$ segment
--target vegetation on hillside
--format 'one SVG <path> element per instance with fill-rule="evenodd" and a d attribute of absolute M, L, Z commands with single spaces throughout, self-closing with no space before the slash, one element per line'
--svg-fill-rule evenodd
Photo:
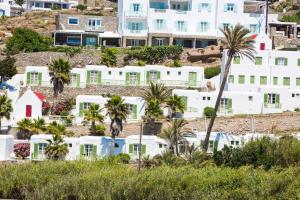
<path fill-rule="evenodd" d="M 300 23 L 300 12 L 297 12 L 297 13 L 290 15 L 284 15 L 281 20 L 283 22 L 293 22 Z"/>

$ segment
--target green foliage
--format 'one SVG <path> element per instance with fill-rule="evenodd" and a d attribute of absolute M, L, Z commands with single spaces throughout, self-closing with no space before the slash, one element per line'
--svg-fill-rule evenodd
<path fill-rule="evenodd" d="M 159 46 L 147 47 L 134 47 L 127 51 L 128 56 L 128 60 L 133 58 L 143 60 L 147 63 L 151 64 L 164 62 L 167 59 L 179 59 L 180 55 L 182 54 L 183 50 L 182 46 L 178 46 L 177 45 L 173 46 Z"/>
<path fill-rule="evenodd" d="M 185 107 L 185 105 L 183 101 L 182 97 L 179 96 L 175 94 L 174 95 L 168 98 L 166 102 L 167 107 L 171 110 L 171 114 L 170 116 L 171 118 L 175 118 L 176 117 L 176 113 L 182 113 L 180 114 L 184 113 Z"/>
<path fill-rule="evenodd" d="M 40 35 L 40 34 L 30 29 L 24 28 L 16 28 L 13 32 L 13 36 L 9 38 L 6 44 L 6 48 L 9 54 L 16 54 L 20 52 L 34 52 L 45 51 L 49 50 L 49 49 L 52 44 L 52 39 L 49 37 Z"/>
<path fill-rule="evenodd" d="M 59 134 L 54 134 L 52 139 L 51 140 L 47 140 L 48 143 L 45 149 L 45 154 L 46 154 L 48 159 L 53 160 L 63 160 L 67 154 L 68 152 L 68 144 L 66 143 L 64 143 L 63 137 Z"/>
<path fill-rule="evenodd" d="M 134 167 L 116 163 L 111 163 L 104 161 L 93 161 L 89 162 L 85 161 L 46 161 L 48 162 L 2 165 L 0 165 L 0 198 L 5 199 L 79 199 L 128 199 L 134 200 L 145 199 L 162 199 L 166 200 L 177 199 L 187 199 L 191 200 L 208 199 L 228 200 L 231 199 L 296 199 L 299 195 L 299 185 L 300 177 L 299 168 L 277 169 L 266 171 L 249 167 L 244 167 L 237 169 L 213 167 L 205 167 L 197 169 L 190 166 L 178 167 L 171 167 L 164 165 L 152 169 L 142 170 L 139 174 Z"/>
<path fill-rule="evenodd" d="M 141 60 L 139 60 L 137 64 L 139 66 L 145 66 L 146 65 L 145 61 Z"/>
<path fill-rule="evenodd" d="M 76 7 L 77 10 L 83 11 L 87 9 L 87 5 L 82 4 L 78 4 Z"/>
<path fill-rule="evenodd" d="M 214 109 L 215 108 L 209 107 L 205 107 L 204 110 L 204 116 L 208 117 L 208 118 L 212 117 Z"/>
<path fill-rule="evenodd" d="M 298 12 L 292 15 L 284 15 L 281 20 L 283 22 L 293 22 L 300 23 L 300 12 Z"/>
<path fill-rule="evenodd" d="M 106 129 L 104 125 L 97 125 L 99 124 L 96 125 L 95 134 L 97 136 L 104 136 L 105 135 L 105 131 Z"/>
<path fill-rule="evenodd" d="M 102 52 L 101 56 L 101 60 L 102 64 L 107 65 L 105 66 L 111 67 L 116 66 L 117 62 L 117 56 L 116 56 L 118 52 L 119 51 L 115 48 L 105 48 Z"/>
<path fill-rule="evenodd" d="M 82 51 L 82 47 L 72 47 L 56 46 L 58 47 L 53 47 L 49 49 L 49 51 L 58 52 L 64 52 L 67 56 L 72 58 L 73 57 L 77 54 L 80 54 Z"/>
<path fill-rule="evenodd" d="M 258 140 L 254 140 L 248 143 L 242 148 L 238 149 L 234 149 L 226 146 L 223 150 L 214 153 L 214 160 L 217 165 L 222 165 L 232 167 L 239 167 L 245 165 L 251 165 L 254 167 L 259 167 L 261 166 L 265 169 L 269 169 L 273 166 L 287 167 L 290 166 L 299 166 L 300 162 L 300 141 L 295 138 L 291 137 L 284 137 L 277 140 L 273 140 L 267 137 Z"/>
<path fill-rule="evenodd" d="M 16 61 L 15 58 L 9 56 L 4 59 L 0 61 L 0 83 L 1 83 L 10 79 L 16 74 L 17 74 L 17 70 L 15 64 Z"/>
<path fill-rule="evenodd" d="M 181 64 L 180 60 L 176 59 L 171 63 L 170 64 L 169 66 L 172 67 L 182 67 L 182 62 Z"/>
<path fill-rule="evenodd" d="M 221 73 L 221 69 L 220 66 L 215 66 L 217 67 L 213 67 L 205 68 L 204 72 L 206 80 L 207 79 L 209 79 L 218 75 Z"/>
<path fill-rule="evenodd" d="M 300 112 L 300 108 L 295 108 L 294 111 L 296 112 Z"/>
<path fill-rule="evenodd" d="M 97 123 L 98 123 L 102 124 L 104 121 L 104 116 L 100 113 L 103 111 L 103 107 L 102 109 L 99 104 L 94 104 L 94 103 L 90 105 L 88 110 L 84 111 L 84 119 L 83 123 L 86 124 L 91 124 L 91 128 L 90 129 L 91 135 L 96 135 L 103 134 L 105 130 L 106 129 L 102 126 L 99 126 L 99 124 L 97 128 Z M 98 127 L 98 131 L 97 129 Z"/>
<path fill-rule="evenodd" d="M 0 134 L 1 132 L 1 122 L 2 118 L 6 118 L 8 120 L 10 119 L 11 113 L 12 112 L 13 112 L 12 102 L 11 99 L 10 99 L 5 95 L 0 95 Z"/>

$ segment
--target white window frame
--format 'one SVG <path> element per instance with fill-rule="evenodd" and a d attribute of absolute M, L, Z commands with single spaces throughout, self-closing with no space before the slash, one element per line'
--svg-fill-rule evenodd
<path fill-rule="evenodd" d="M 251 32 L 252 33 L 256 33 L 257 31 L 257 24 L 250 24 L 249 28 Z"/>
<path fill-rule="evenodd" d="M 280 66 L 285 66 L 285 59 L 287 59 L 283 57 L 280 57 L 279 56 L 278 61 L 277 65 Z"/>
<path fill-rule="evenodd" d="M 137 73 L 135 72 L 130 72 L 129 75 L 129 84 L 131 85 L 135 85 L 137 82 Z"/>
<path fill-rule="evenodd" d="M 270 104 L 275 105 L 276 103 L 276 94 L 274 93 L 269 93 L 268 95 L 268 99 L 267 104 Z"/>
<path fill-rule="evenodd" d="M 206 22 L 202 21 L 201 23 L 200 21 L 200 32 L 207 32 L 208 30 L 208 22 Z"/>
<path fill-rule="evenodd" d="M 220 105 L 220 110 L 222 111 L 223 110 L 227 110 L 228 108 L 228 98 L 221 98 Z"/>
<path fill-rule="evenodd" d="M 140 4 L 138 3 L 133 3 L 133 12 L 136 13 L 140 12 Z"/>
<path fill-rule="evenodd" d="M 45 149 L 47 145 L 47 143 L 39 143 L 38 148 L 38 154 L 41 158 L 42 157 L 45 155 Z"/>
<path fill-rule="evenodd" d="M 76 73 L 72 73 L 71 76 L 71 86 L 77 86 L 77 74 Z"/>
<path fill-rule="evenodd" d="M 84 155 L 88 157 L 92 156 L 93 148 L 93 144 L 84 144 Z"/>
<path fill-rule="evenodd" d="M 100 28 L 102 25 L 102 20 L 101 19 L 93 18 L 88 18 L 87 25 L 89 27 L 96 28 Z M 99 24 L 97 23 L 99 20 Z"/>
<path fill-rule="evenodd" d="M 149 80 L 154 82 L 157 81 L 157 73 L 158 75 L 157 71 L 149 71 Z"/>
<path fill-rule="evenodd" d="M 226 11 L 229 12 L 234 12 L 234 10 L 235 4 L 233 3 L 227 3 L 226 6 Z"/>
<path fill-rule="evenodd" d="M 88 110 L 91 104 L 90 102 L 83 102 L 83 110 Z"/>
<path fill-rule="evenodd" d="M 156 26 L 157 30 L 162 30 L 163 29 L 163 25 L 164 21 L 163 19 L 156 19 Z"/>
<path fill-rule="evenodd" d="M 30 77 L 31 84 L 38 84 L 39 82 L 39 76 L 38 78 L 39 74 L 39 73 L 35 71 L 31 72 L 30 73 L 31 76 Z"/>
<path fill-rule="evenodd" d="M 139 153 L 139 144 L 133 144 L 133 155 L 137 156 Z"/>
<path fill-rule="evenodd" d="M 90 75 L 90 83 L 97 83 L 98 79 L 98 73 L 100 73 L 96 70 L 91 70 Z"/>
<path fill-rule="evenodd" d="M 177 21 L 177 31 L 184 32 L 185 30 L 184 29 L 185 21 Z"/>

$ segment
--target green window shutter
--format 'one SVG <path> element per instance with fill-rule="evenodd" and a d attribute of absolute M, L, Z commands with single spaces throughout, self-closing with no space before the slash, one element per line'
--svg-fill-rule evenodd
<path fill-rule="evenodd" d="M 137 85 L 140 86 L 140 73 L 137 73 Z"/>
<path fill-rule="evenodd" d="M 102 75 L 101 71 L 98 71 L 97 84 L 100 85 L 102 80 Z"/>
<path fill-rule="evenodd" d="M 84 145 L 82 145 L 84 144 L 80 145 L 80 155 L 83 156 L 84 154 Z"/>
<path fill-rule="evenodd" d="M 300 78 L 296 78 L 296 86 L 300 86 Z"/>
<path fill-rule="evenodd" d="M 287 66 L 288 64 L 288 58 L 285 58 L 285 62 L 284 65 Z"/>
<path fill-rule="evenodd" d="M 255 76 L 250 76 L 250 84 L 255 84 Z"/>
<path fill-rule="evenodd" d="M 133 105 L 132 110 L 132 117 L 133 119 L 137 119 L 137 105 Z"/>
<path fill-rule="evenodd" d="M 197 81 L 197 73 L 195 72 L 189 72 L 189 83 L 191 86 L 195 86 Z"/>
<path fill-rule="evenodd" d="M 142 152 L 142 155 L 146 154 L 146 145 L 142 145 L 142 150 L 141 148 Z"/>
<path fill-rule="evenodd" d="M 239 78 L 238 83 L 240 84 L 244 84 L 245 82 L 245 76 L 243 75 L 239 75 Z"/>
<path fill-rule="evenodd" d="M 90 78 L 91 74 L 91 71 L 88 70 L 87 73 L 87 84 L 90 84 L 90 80 L 91 76 Z"/>
<path fill-rule="evenodd" d="M 85 103 L 81 102 L 80 101 L 79 108 L 79 116 L 83 116 L 83 104 Z"/>
<path fill-rule="evenodd" d="M 93 145 L 92 154 L 92 156 L 95 160 L 97 157 L 97 145 Z"/>
<path fill-rule="evenodd" d="M 126 76 L 125 83 L 127 85 L 129 85 L 129 79 L 130 73 L 128 72 L 126 72 Z"/>
<path fill-rule="evenodd" d="M 133 153 L 133 144 L 129 144 L 129 153 Z"/>
<path fill-rule="evenodd" d="M 235 56 L 233 62 L 235 64 L 240 64 L 240 56 Z"/>
<path fill-rule="evenodd" d="M 232 99 L 228 99 L 228 109 L 232 109 Z"/>
<path fill-rule="evenodd" d="M 298 59 L 298 66 L 300 66 L 300 59 Z"/>
<path fill-rule="evenodd" d="M 228 82 L 230 83 L 234 83 L 234 75 L 229 75 Z"/>
<path fill-rule="evenodd" d="M 38 158 L 38 154 L 39 144 L 38 143 L 34 143 L 34 147 L 33 158 Z"/>
<path fill-rule="evenodd" d="M 185 96 L 181 96 L 182 101 L 184 105 L 184 109 L 187 110 L 187 98 L 189 97 Z"/>
<path fill-rule="evenodd" d="M 278 65 L 278 62 L 279 58 L 275 58 L 275 65 Z"/>
<path fill-rule="evenodd" d="M 79 87 L 80 87 L 80 74 L 76 74 L 76 83 L 77 81 L 76 86 Z"/>
<path fill-rule="evenodd" d="M 278 77 L 273 77 L 273 85 L 278 85 Z"/>
<path fill-rule="evenodd" d="M 31 73 L 29 72 L 27 72 L 27 82 L 26 80 L 27 85 L 29 85 L 31 80 Z"/>
<path fill-rule="evenodd" d="M 256 65 L 262 65 L 262 57 L 256 57 L 255 62 Z"/>
<path fill-rule="evenodd" d="M 289 86 L 290 84 L 290 78 L 288 77 L 284 77 L 283 80 L 283 85 L 285 86 Z"/>
<path fill-rule="evenodd" d="M 146 73 L 146 83 L 149 84 L 150 82 L 150 72 L 148 70 Z"/>
<path fill-rule="evenodd" d="M 263 76 L 261 76 L 260 79 L 260 85 L 266 85 L 267 83 L 267 77 Z"/>
<path fill-rule="evenodd" d="M 264 103 L 267 104 L 268 100 L 268 94 L 264 94 Z"/>
<path fill-rule="evenodd" d="M 161 72 L 159 70 L 157 73 L 157 80 L 160 80 L 161 76 Z"/>
<path fill-rule="evenodd" d="M 38 73 L 38 84 L 41 85 L 42 83 L 42 73 Z"/>
<path fill-rule="evenodd" d="M 278 105 L 280 102 L 280 95 L 278 94 L 276 94 L 275 99 L 275 103 Z"/>

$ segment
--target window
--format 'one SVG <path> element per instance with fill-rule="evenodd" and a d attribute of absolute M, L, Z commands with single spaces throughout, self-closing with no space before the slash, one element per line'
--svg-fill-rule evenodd
<path fill-rule="evenodd" d="M 209 97 L 207 97 L 207 99 L 209 102 L 211 98 Z"/>
<path fill-rule="evenodd" d="M 210 140 L 209 143 L 209 150 L 212 151 L 213 151 L 214 145 L 214 141 Z"/>
<path fill-rule="evenodd" d="M 130 72 L 129 75 L 129 84 L 131 85 L 135 85 L 137 82 L 137 73 L 135 72 Z"/>
<path fill-rule="evenodd" d="M 136 113 L 137 115 L 136 105 L 131 104 L 127 104 L 127 105 L 129 112 L 129 117 L 132 119 L 136 119 L 137 117 Z"/>
<path fill-rule="evenodd" d="M 287 64 L 287 58 L 281 57 L 279 57 L 275 59 L 275 65 L 284 66 L 288 65 Z"/>
<path fill-rule="evenodd" d="M 158 75 L 157 77 L 158 73 L 155 71 L 149 71 L 149 80 L 154 82 L 157 81 Z"/>
<path fill-rule="evenodd" d="M 248 96 L 248 100 L 251 101 L 253 101 L 253 96 Z"/>
<path fill-rule="evenodd" d="M 39 73 L 37 72 L 31 72 L 31 76 L 30 79 L 31 77 L 30 83 L 33 84 L 38 84 L 39 82 L 39 77 L 38 79 Z"/>
<path fill-rule="evenodd" d="M 95 29 L 101 27 L 101 20 L 99 19 L 88 19 L 88 26 L 91 28 Z"/>
<path fill-rule="evenodd" d="M 69 143 L 68 146 L 70 148 L 72 148 L 72 143 Z"/>
<path fill-rule="evenodd" d="M 165 39 L 163 38 L 159 38 L 155 39 L 157 40 L 157 45 L 160 46 L 164 45 L 165 43 Z"/>
<path fill-rule="evenodd" d="M 108 74 L 111 75 L 111 71 L 108 71 Z"/>
<path fill-rule="evenodd" d="M 270 104 L 275 104 L 276 102 L 276 94 L 271 93 L 269 94 L 268 95 L 267 103 Z"/>
<path fill-rule="evenodd" d="M 67 36 L 67 44 L 72 45 L 80 45 L 81 43 L 81 37 L 79 36 Z"/>
<path fill-rule="evenodd" d="M 138 150 L 139 152 L 138 148 L 139 150 L 139 144 L 133 144 L 133 153 L 134 155 L 138 155 Z"/>
<path fill-rule="evenodd" d="M 250 76 L 250 84 L 255 84 L 255 76 Z"/>
<path fill-rule="evenodd" d="M 93 70 L 91 71 L 90 72 L 90 83 L 97 83 L 98 81 L 98 72 L 99 71 Z"/>
<path fill-rule="evenodd" d="M 283 77 L 283 85 L 286 86 L 290 86 L 290 78 L 288 77 Z"/>
<path fill-rule="evenodd" d="M 207 32 L 209 28 L 209 26 L 208 22 L 201 22 L 197 25 L 199 26 L 198 29 L 199 32 Z"/>
<path fill-rule="evenodd" d="M 231 145 L 234 145 L 234 141 L 230 141 Z"/>
<path fill-rule="evenodd" d="M 278 77 L 273 77 L 273 85 L 278 85 Z"/>
<path fill-rule="evenodd" d="M 45 149 L 47 145 L 46 143 L 39 143 L 38 154 L 43 156 L 44 154 L 45 156 Z"/>
<path fill-rule="evenodd" d="M 230 26 L 230 24 L 228 23 L 223 23 L 223 30 L 225 30 L 229 28 Z"/>
<path fill-rule="evenodd" d="M 220 107 L 220 112 L 231 112 L 232 104 L 232 99 L 226 98 L 221 98 Z"/>
<path fill-rule="evenodd" d="M 154 20 L 156 21 L 156 28 L 157 30 L 161 30 L 165 29 L 165 21 L 162 19 L 158 19 Z"/>
<path fill-rule="evenodd" d="M 238 83 L 240 84 L 244 84 L 245 82 L 245 76 L 243 75 L 239 75 Z"/>
<path fill-rule="evenodd" d="M 210 4 L 206 3 L 201 3 L 200 5 L 199 3 L 198 11 L 201 12 L 206 11 L 207 12 L 211 12 L 211 9 Z"/>
<path fill-rule="evenodd" d="M 280 102 L 280 96 L 279 94 L 269 93 L 268 94 L 264 94 L 264 105 L 265 107 L 274 108 L 279 108 L 281 107 Z"/>
<path fill-rule="evenodd" d="M 68 24 L 71 25 L 78 25 L 78 18 L 69 18 L 68 20 Z"/>
<path fill-rule="evenodd" d="M 267 85 L 267 77 L 265 76 L 260 76 L 260 85 Z"/>
<path fill-rule="evenodd" d="M 255 65 L 262 65 L 262 57 L 256 57 L 255 61 Z"/>
<path fill-rule="evenodd" d="M 206 97 L 204 95 L 203 100 L 206 100 Z"/>
<path fill-rule="evenodd" d="M 225 5 L 225 12 L 231 12 L 236 11 L 235 6 L 233 3 L 228 3 L 226 4 Z"/>
<path fill-rule="evenodd" d="M 229 75 L 228 82 L 230 83 L 234 83 L 234 75 Z"/>
<path fill-rule="evenodd" d="M 181 76 L 181 71 L 178 71 L 178 75 Z"/>
<path fill-rule="evenodd" d="M 298 59 L 297 65 L 300 66 L 300 59 Z"/>
<path fill-rule="evenodd" d="M 252 34 L 253 33 L 257 33 L 258 31 L 257 32 L 258 25 L 256 24 L 250 24 L 249 28 Z"/>
<path fill-rule="evenodd" d="M 139 12 L 140 10 L 140 4 L 138 4 L 134 3 L 133 6 L 133 11 L 135 12 Z"/>
<path fill-rule="evenodd" d="M 170 75 L 170 71 L 167 71 L 167 75 Z"/>
<path fill-rule="evenodd" d="M 236 64 L 240 64 L 240 56 L 234 56 L 233 63 Z"/>
<path fill-rule="evenodd" d="M 296 78 L 296 86 L 300 86 L 300 78 Z"/>
<path fill-rule="evenodd" d="M 84 156 L 90 157 L 92 154 L 93 149 L 93 145 L 91 144 L 85 144 L 84 147 Z"/>
<path fill-rule="evenodd" d="M 119 75 L 122 76 L 122 72 L 120 70 Z"/>
<path fill-rule="evenodd" d="M 77 85 L 77 79 L 79 75 L 80 74 L 72 73 L 71 76 L 71 86 L 76 87 Z"/>
<path fill-rule="evenodd" d="M 91 104 L 92 103 L 86 102 L 84 102 L 83 105 L 83 110 L 88 110 Z"/>
<path fill-rule="evenodd" d="M 159 148 L 163 148 L 163 144 L 159 144 Z"/>
<path fill-rule="evenodd" d="M 235 145 L 239 145 L 239 141 L 234 142 L 237 144 Z"/>
<path fill-rule="evenodd" d="M 187 27 L 185 22 L 183 21 L 177 21 L 176 26 L 177 31 L 186 32 L 187 31 Z"/>

